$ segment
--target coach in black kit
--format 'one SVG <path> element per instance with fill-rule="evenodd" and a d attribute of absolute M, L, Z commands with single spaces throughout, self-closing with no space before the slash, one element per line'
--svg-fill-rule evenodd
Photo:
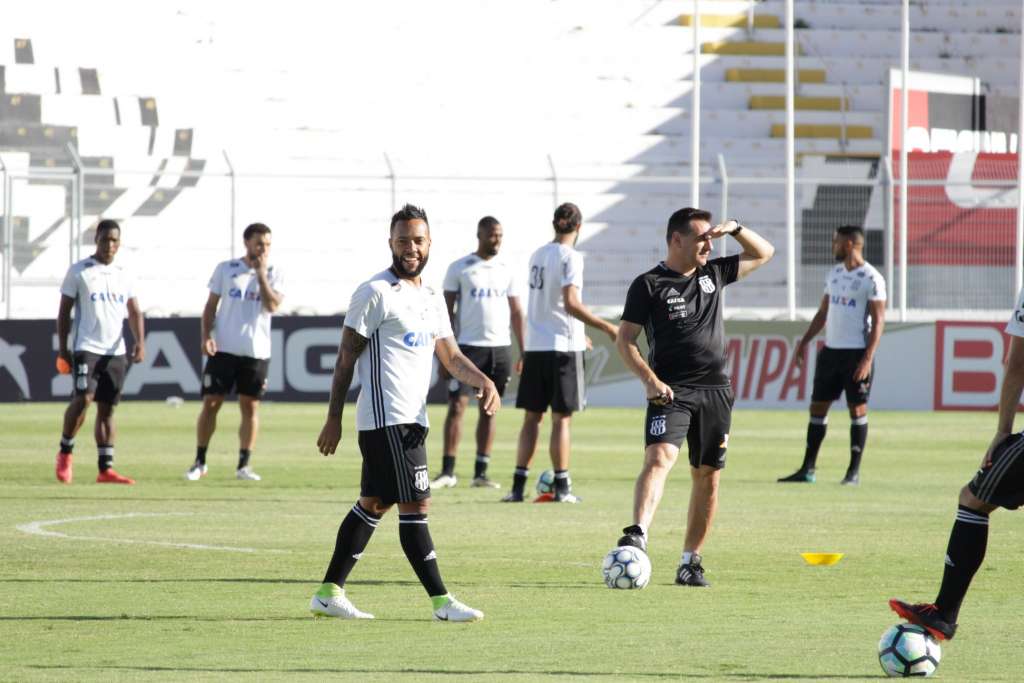
<path fill-rule="evenodd" d="M 725 342 L 722 315 L 722 288 L 751 273 L 771 259 L 775 248 L 755 232 L 733 220 L 712 227 L 710 212 L 686 207 L 672 214 L 667 227 L 668 257 L 656 267 L 637 277 L 629 288 L 616 344 L 624 362 L 644 383 L 648 406 L 645 422 L 645 459 L 635 487 L 633 524 L 625 529 L 619 545 L 631 545 L 646 550 L 647 535 L 668 475 L 677 458 L 684 437 L 687 441 L 692 482 L 685 543 L 675 582 L 689 586 L 708 586 L 699 555 L 715 514 L 720 473 L 725 463 L 734 397 L 725 369 Z M 743 249 L 742 254 L 709 260 L 714 240 L 725 235 L 733 236 Z M 645 362 L 636 343 L 642 329 L 645 333 L 650 350 Z"/>

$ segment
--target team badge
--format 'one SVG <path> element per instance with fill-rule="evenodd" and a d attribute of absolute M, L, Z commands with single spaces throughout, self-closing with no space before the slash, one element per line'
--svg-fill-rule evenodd
<path fill-rule="evenodd" d="M 420 491 L 426 491 L 429 487 L 429 483 L 427 471 L 424 468 L 415 472 L 414 479 L 414 487 Z"/>
<path fill-rule="evenodd" d="M 649 429 L 650 436 L 661 436 L 667 431 L 666 422 L 666 416 L 660 415 L 652 418 Z"/>
<path fill-rule="evenodd" d="M 713 293 L 717 290 L 714 282 L 708 275 L 703 275 L 698 278 L 698 283 L 702 291 L 709 294 Z"/>

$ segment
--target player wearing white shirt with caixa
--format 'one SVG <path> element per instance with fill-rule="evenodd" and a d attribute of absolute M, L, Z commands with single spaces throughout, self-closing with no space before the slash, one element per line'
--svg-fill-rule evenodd
<path fill-rule="evenodd" d="M 571 492 L 569 464 L 571 446 L 570 425 L 572 413 L 584 407 L 584 381 L 583 352 L 588 348 L 584 325 L 594 326 L 615 340 L 618 327 L 593 314 L 582 302 L 583 274 L 583 257 L 574 248 L 582 223 L 581 212 L 575 204 L 566 203 L 556 208 L 553 219 L 555 239 L 535 251 L 530 260 L 528 276 L 529 296 L 526 350 L 516 405 L 525 410 L 524 421 L 519 437 L 516 466 L 511 492 L 503 498 L 503 502 L 522 502 L 529 467 L 537 448 L 540 424 L 549 407 L 552 413 L 550 451 L 555 477 L 554 494 L 542 494 L 538 501 L 580 502 Z"/>
<path fill-rule="evenodd" d="M 271 244 L 271 229 L 262 223 L 248 225 L 243 234 L 246 256 L 217 264 L 209 284 L 209 294 L 201 319 L 202 352 L 207 358 L 202 377 L 202 406 L 197 422 L 197 442 L 196 459 L 185 475 L 186 480 L 196 481 L 207 475 L 206 457 L 208 446 L 216 427 L 216 417 L 227 394 L 237 391 L 241 418 L 239 433 L 239 455 L 235 478 L 242 480 L 261 480 L 249 464 L 258 431 L 258 409 L 266 384 L 271 348 L 271 317 L 283 300 L 281 271 L 268 263 Z"/>
<path fill-rule="evenodd" d="M 499 395 L 503 396 L 512 371 L 511 330 L 515 335 L 521 351 L 524 347 L 524 320 L 520 299 L 518 270 L 499 256 L 504 227 L 493 216 L 484 216 L 477 224 L 478 247 L 476 251 L 453 262 L 448 268 L 443 286 L 448 313 L 457 329 L 457 340 L 461 351 L 496 384 Z M 432 489 L 456 486 L 455 463 L 462 421 L 472 389 L 452 378 L 449 383 L 449 407 L 444 426 L 444 450 L 441 473 L 431 482 Z M 495 420 L 482 410 L 479 415 L 476 432 L 476 455 L 472 487 L 498 488 L 499 484 L 487 476 L 491 450 L 495 436 Z"/>
<path fill-rule="evenodd" d="M 804 461 L 795 473 L 777 480 L 788 483 L 814 483 L 817 454 L 826 432 L 828 412 L 831 404 L 845 392 L 851 420 L 850 437 L 850 462 L 841 485 L 855 485 L 859 484 L 859 470 L 868 432 L 867 407 L 873 373 L 873 361 L 880 342 L 884 325 L 886 297 L 885 283 L 880 273 L 863 258 L 865 234 L 860 226 L 840 226 L 833 235 L 833 254 L 838 263 L 827 275 L 824 294 L 819 308 L 797 348 L 795 363 L 802 364 L 807 346 L 824 326 L 826 333 L 825 345 L 817 356 Z"/>
<path fill-rule="evenodd" d="M 130 363 L 144 360 L 144 319 L 135 294 L 133 278 L 114 260 L 120 246 L 121 230 L 117 221 L 107 219 L 99 222 L 96 228 L 96 253 L 71 266 L 61 286 L 61 298 L 57 320 L 58 352 L 58 369 L 63 373 L 71 372 L 73 377 L 73 397 L 65 412 L 60 447 L 56 460 L 56 478 L 63 483 L 71 483 L 73 477 L 72 456 L 75 436 L 84 422 L 89 404 L 96 401 L 97 413 L 94 432 L 98 451 L 98 483 L 134 484 L 134 480 L 119 474 L 113 468 L 115 427 L 113 417 L 114 408 L 119 402 L 129 361 L 123 336 L 123 325 L 126 317 L 135 342 Z M 71 317 L 73 308 L 75 315 L 73 327 Z"/>
<path fill-rule="evenodd" d="M 362 463 L 360 497 L 338 529 L 335 549 L 321 585 L 309 603 L 313 615 L 343 618 L 373 618 L 357 609 L 345 595 L 343 586 L 383 515 L 397 503 L 399 510 L 399 535 L 403 551 L 432 602 L 433 618 L 442 621 L 471 621 L 483 618 L 483 613 L 452 598 L 443 584 L 427 522 L 430 492 L 425 445 L 428 425 L 426 403 L 435 354 L 454 378 L 475 388 L 482 410 L 491 415 L 501 406 L 495 385 L 457 347 L 442 295 L 421 282 L 420 274 L 427 263 L 431 241 L 427 215 L 421 208 L 407 205 L 392 217 L 388 239 L 393 265 L 357 287 L 345 316 L 342 337 L 334 372 L 327 418 L 316 443 L 323 456 L 334 454 L 341 439 L 344 402 L 356 370 L 361 382 L 356 419 Z"/>

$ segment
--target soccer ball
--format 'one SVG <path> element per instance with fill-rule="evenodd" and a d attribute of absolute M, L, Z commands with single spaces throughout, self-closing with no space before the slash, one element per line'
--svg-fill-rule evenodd
<path fill-rule="evenodd" d="M 645 587 L 649 582 L 652 570 L 650 560 L 644 551 L 632 546 L 621 546 L 611 550 L 605 557 L 602 566 L 602 571 L 605 583 L 609 588 L 620 589 L 640 589 Z"/>
<path fill-rule="evenodd" d="M 940 662 L 941 656 L 941 648 L 938 643 L 923 627 L 910 624 L 897 624 L 886 630 L 879 641 L 879 662 L 886 675 L 892 677 L 927 677 L 934 674 Z"/>
<path fill-rule="evenodd" d="M 542 472 L 539 477 L 536 483 L 536 492 L 540 495 L 554 493 L 555 487 L 555 475 L 554 471 L 549 469 Z"/>

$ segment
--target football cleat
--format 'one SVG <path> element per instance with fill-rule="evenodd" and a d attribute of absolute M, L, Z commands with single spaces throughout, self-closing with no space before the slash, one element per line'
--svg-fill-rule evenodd
<path fill-rule="evenodd" d="M 338 594 L 327 596 L 322 596 L 318 593 L 311 598 L 309 609 L 315 618 L 330 617 L 345 619 L 373 619 L 374 615 L 358 610 L 345 595 L 343 589 Z"/>
<path fill-rule="evenodd" d="M 442 473 L 435 478 L 434 480 L 430 482 L 430 489 L 433 490 L 444 488 L 450 488 L 456 486 L 458 480 L 456 476 L 452 474 L 446 474 Z"/>
<path fill-rule="evenodd" d="M 184 478 L 189 481 L 196 481 L 206 476 L 207 476 L 207 467 L 205 464 L 201 465 L 196 463 L 185 473 Z"/>
<path fill-rule="evenodd" d="M 96 480 L 97 483 L 105 483 L 128 484 L 128 485 L 135 484 L 135 480 L 117 473 L 114 469 L 110 468 L 99 473 Z"/>
<path fill-rule="evenodd" d="M 72 454 L 68 453 L 58 452 L 56 458 L 55 471 L 57 480 L 63 483 L 71 484 L 73 475 L 72 460 Z"/>
<path fill-rule="evenodd" d="M 860 482 L 859 478 L 859 474 L 856 472 L 851 473 L 847 472 L 843 479 L 841 480 L 840 484 L 844 486 L 857 486 Z"/>
<path fill-rule="evenodd" d="M 497 489 L 501 488 L 501 484 L 492 480 L 485 476 L 475 477 L 471 483 L 471 487 L 478 488 L 488 488 Z"/>
<path fill-rule="evenodd" d="M 468 606 L 460 602 L 449 595 L 447 603 L 433 611 L 433 619 L 437 621 L 460 622 L 470 622 L 484 619 L 484 613 Z"/>
<path fill-rule="evenodd" d="M 647 542 L 644 533 L 639 525 L 631 525 L 622 530 L 624 535 L 620 537 L 617 543 L 617 547 L 630 546 L 635 547 L 646 553 L 647 547 Z"/>
<path fill-rule="evenodd" d="M 501 502 L 512 503 L 519 503 L 524 502 L 524 497 L 522 492 L 513 490 L 501 498 Z"/>
<path fill-rule="evenodd" d="M 805 470 L 801 469 L 789 476 L 778 478 L 776 482 L 783 483 L 815 483 L 816 479 L 814 470 Z"/>
<path fill-rule="evenodd" d="M 556 492 L 553 497 L 553 502 L 564 503 L 581 503 L 582 499 L 578 497 L 569 491 L 564 492 Z"/>
<path fill-rule="evenodd" d="M 255 481 L 261 481 L 261 476 L 254 472 L 251 467 L 246 466 L 237 470 L 236 473 L 236 479 L 240 480 Z"/>
<path fill-rule="evenodd" d="M 924 603 L 916 604 L 911 604 L 895 599 L 889 599 L 889 606 L 897 615 L 911 623 L 923 627 L 937 640 L 950 640 L 954 637 L 958 624 L 952 624 L 944 620 L 937 607 L 933 604 Z"/>
<path fill-rule="evenodd" d="M 679 585 L 695 587 L 710 587 L 704 576 L 704 569 L 701 563 L 702 559 L 700 555 L 694 553 L 691 558 L 690 562 L 686 564 L 681 564 L 678 568 L 675 583 Z"/>

